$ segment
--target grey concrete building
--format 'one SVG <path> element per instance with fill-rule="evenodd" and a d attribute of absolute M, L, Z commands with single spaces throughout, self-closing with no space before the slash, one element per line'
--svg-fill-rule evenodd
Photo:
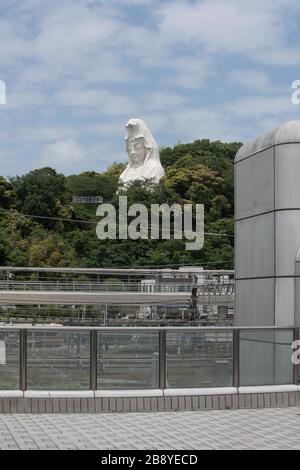
<path fill-rule="evenodd" d="M 236 238 L 235 259 L 236 281 L 236 310 L 237 326 L 255 326 L 290 325 L 299 324 L 299 310 L 296 292 L 296 259 L 300 244 L 300 121 L 292 121 L 240 148 L 235 161 L 235 220 Z M 291 347 L 291 333 L 264 333 L 259 343 L 256 333 L 247 333 L 241 354 L 249 357 L 249 366 L 246 380 L 253 384 L 258 380 L 258 374 L 262 383 L 282 383 L 290 377 L 291 370 L 283 360 L 283 367 L 272 368 L 276 357 L 286 356 Z M 258 357 L 265 363 L 265 367 L 257 368 Z M 250 381 L 251 373 L 256 376 Z"/>

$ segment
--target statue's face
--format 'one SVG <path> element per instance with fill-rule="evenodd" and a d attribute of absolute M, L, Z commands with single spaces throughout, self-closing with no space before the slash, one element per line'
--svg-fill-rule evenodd
<path fill-rule="evenodd" d="M 146 149 L 143 143 L 139 142 L 136 143 L 132 145 L 130 153 L 132 162 L 136 165 L 141 165 L 144 163 L 146 156 Z"/>

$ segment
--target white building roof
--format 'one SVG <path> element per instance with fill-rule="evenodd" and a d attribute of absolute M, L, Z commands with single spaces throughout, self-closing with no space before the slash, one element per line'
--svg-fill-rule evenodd
<path fill-rule="evenodd" d="M 295 121 L 290 121 L 284 124 L 270 132 L 242 146 L 239 150 L 236 156 L 235 161 L 236 162 L 253 155 L 266 149 L 278 145 L 288 143 L 300 143 L 300 120 L 293 120 Z"/>

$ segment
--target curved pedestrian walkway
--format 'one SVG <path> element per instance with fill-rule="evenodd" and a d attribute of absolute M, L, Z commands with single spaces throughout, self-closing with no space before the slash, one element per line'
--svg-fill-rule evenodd
<path fill-rule="evenodd" d="M 187 450 L 222 449 L 300 449 L 300 407 L 288 408 L 239 410 L 149 413 L 107 414 L 80 414 L 66 415 L 62 414 L 42 415 L 25 414 L 11 415 L 0 415 L 0 450 L 15 449 L 72 450 L 76 449 L 109 450 Z"/>

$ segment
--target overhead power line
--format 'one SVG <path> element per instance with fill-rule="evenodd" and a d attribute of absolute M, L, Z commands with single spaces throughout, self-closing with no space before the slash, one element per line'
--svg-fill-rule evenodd
<path fill-rule="evenodd" d="M 59 217 L 54 217 L 38 215 L 28 214 L 24 213 L 20 213 L 20 215 L 21 215 L 28 218 L 46 220 L 57 221 L 73 223 L 83 224 L 94 225 L 94 226 L 98 224 L 98 221 L 91 221 L 79 219 L 71 219 Z M 230 238 L 234 239 L 234 235 L 230 235 L 225 233 L 204 232 L 204 235 L 208 236 L 223 237 Z M 4 213 L 8 215 L 10 211 L 2 208 L 1 207 L 0 212 Z"/>

